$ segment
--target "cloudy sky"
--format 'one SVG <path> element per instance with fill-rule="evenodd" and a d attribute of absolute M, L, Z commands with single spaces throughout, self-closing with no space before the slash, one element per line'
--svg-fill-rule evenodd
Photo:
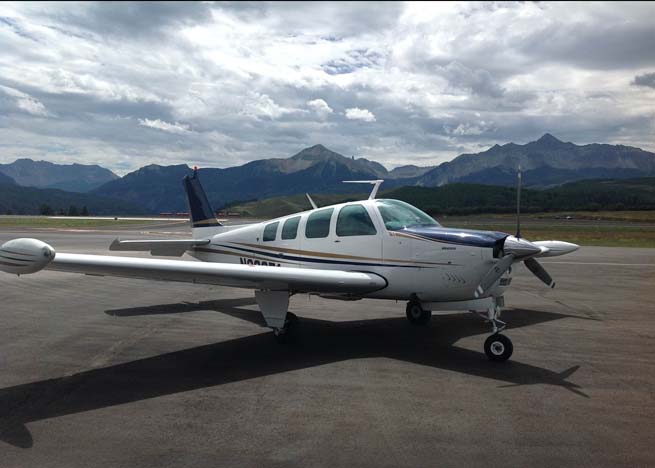
<path fill-rule="evenodd" d="M 287 157 L 318 142 L 345 155 L 375 159 L 390 168 L 402 164 L 433 165 L 466 152 L 477 152 L 497 143 L 526 143 L 549 131 L 564 141 L 621 143 L 655 151 L 655 4 L 651 3 L 282 3 L 102 3 L 0 3 L 0 162 L 10 162 L 19 157 L 103 165 L 121 174 L 150 163 L 226 167 L 265 157 Z"/>

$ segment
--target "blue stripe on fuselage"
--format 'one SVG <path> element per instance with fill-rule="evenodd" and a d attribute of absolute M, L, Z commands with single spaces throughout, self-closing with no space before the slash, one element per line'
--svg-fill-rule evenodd
<path fill-rule="evenodd" d="M 445 228 L 438 226 L 417 226 L 402 229 L 397 232 L 412 234 L 440 242 L 450 243 L 467 246 L 482 247 L 486 247 L 493 248 L 499 240 L 506 238 L 508 234 L 504 232 L 471 230 L 451 228 Z"/>

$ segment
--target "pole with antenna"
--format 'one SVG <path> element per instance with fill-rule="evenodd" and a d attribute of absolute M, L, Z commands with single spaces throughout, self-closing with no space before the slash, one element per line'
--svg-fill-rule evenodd
<path fill-rule="evenodd" d="M 517 179 L 517 193 L 516 216 L 516 222 L 517 226 L 516 231 L 516 238 L 521 238 L 520 225 L 520 212 L 521 190 L 521 186 L 522 178 L 521 171 L 521 167 L 519 164 L 518 168 Z"/>

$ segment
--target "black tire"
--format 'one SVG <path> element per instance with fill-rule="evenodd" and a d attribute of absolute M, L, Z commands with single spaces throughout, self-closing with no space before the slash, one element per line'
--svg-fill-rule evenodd
<path fill-rule="evenodd" d="M 276 341 L 280 344 L 287 344 L 296 340 L 297 334 L 298 323 L 299 319 L 294 313 L 288 312 L 285 321 L 285 325 L 283 329 L 278 329 L 274 330 L 274 334 Z"/>
<path fill-rule="evenodd" d="M 484 347 L 485 353 L 490 360 L 500 362 L 507 361 L 511 356 L 513 352 L 513 345 L 510 339 L 502 334 L 497 333 L 488 337 L 485 342 Z"/>
<path fill-rule="evenodd" d="M 422 309 L 420 303 L 416 302 L 408 302 L 406 309 L 406 315 L 409 322 L 414 325 L 425 325 L 430 321 L 432 313 L 428 309 L 427 311 Z"/>

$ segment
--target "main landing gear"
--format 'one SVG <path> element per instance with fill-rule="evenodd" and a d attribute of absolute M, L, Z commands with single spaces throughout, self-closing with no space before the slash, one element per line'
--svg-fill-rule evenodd
<path fill-rule="evenodd" d="M 287 312 L 285 322 L 283 327 L 279 328 L 273 328 L 274 335 L 278 343 L 284 344 L 288 343 L 292 341 L 296 335 L 296 331 L 298 324 L 299 319 L 295 314 L 291 312 Z"/>
<path fill-rule="evenodd" d="M 416 301 L 411 301 L 407 303 L 406 310 L 406 315 L 409 322 L 413 325 L 425 325 L 430 321 L 432 313 L 430 310 L 424 310 L 421 306 L 420 302 Z"/>

